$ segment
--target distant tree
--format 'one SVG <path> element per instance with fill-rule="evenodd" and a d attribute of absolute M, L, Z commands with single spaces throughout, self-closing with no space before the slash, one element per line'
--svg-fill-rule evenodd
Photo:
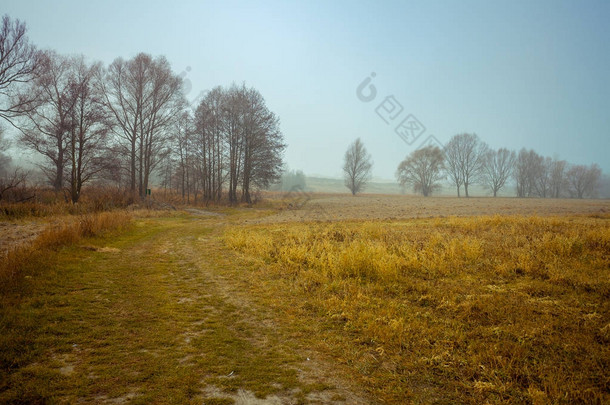
<path fill-rule="evenodd" d="M 461 168 L 461 161 L 462 149 L 460 144 L 454 136 L 444 148 L 444 164 L 446 175 L 449 180 L 456 188 L 458 197 L 461 197 L 461 188 L 463 184 L 463 176 Z"/>
<path fill-rule="evenodd" d="M 498 192 L 505 186 L 507 181 L 512 174 L 516 158 L 516 153 L 505 148 L 501 148 L 497 150 L 489 150 L 486 154 L 483 166 L 482 175 L 483 184 L 488 187 L 493 192 L 493 196 L 496 197 Z"/>
<path fill-rule="evenodd" d="M 355 195 L 363 190 L 367 182 L 371 176 L 372 164 L 371 157 L 366 150 L 360 138 L 359 138 L 349 146 L 345 154 L 343 168 L 346 187 Z"/>
<path fill-rule="evenodd" d="M 430 146 L 414 151 L 404 160 L 400 164 L 397 169 L 396 176 L 400 184 L 404 186 L 408 184 L 412 186 L 415 192 L 420 192 L 425 196 L 431 195 L 436 188 L 440 187 L 436 182 L 446 177 L 443 175 L 444 167 L 444 155 L 440 148 L 433 146 Z"/>
<path fill-rule="evenodd" d="M 214 88 L 203 97 L 195 112 L 194 153 L 196 157 L 196 167 L 202 182 L 204 200 L 220 200 L 224 188 L 230 203 L 245 202 L 250 203 L 252 199 L 251 193 L 253 188 L 261 189 L 279 181 L 282 171 L 282 154 L 285 147 L 277 116 L 267 108 L 264 98 L 256 89 L 234 84 L 228 89 L 218 87 Z"/>
<path fill-rule="evenodd" d="M 530 149 L 529 151 L 523 148 L 518 153 L 513 174 L 517 188 L 517 197 L 530 197 L 535 195 L 536 191 L 536 184 L 539 173 L 541 162 L 543 158 L 534 151 Z"/>
<path fill-rule="evenodd" d="M 550 188 L 551 184 L 552 168 L 553 162 L 550 157 L 545 157 L 539 156 L 536 161 L 534 179 L 534 189 L 535 193 L 538 197 L 545 198 L 550 196 L 551 192 Z"/>
<path fill-rule="evenodd" d="M 551 163 L 550 172 L 549 187 L 550 193 L 550 197 L 555 198 L 560 198 L 564 192 L 567 188 L 566 172 L 568 165 L 566 161 L 555 158 Z"/>
<path fill-rule="evenodd" d="M 600 190 L 599 194 L 601 198 L 609 199 L 610 197 L 610 176 L 607 174 L 603 173 L 600 179 Z"/>
<path fill-rule="evenodd" d="M 300 170 L 285 170 L 281 177 L 281 181 L 279 185 L 280 190 L 284 191 L 288 191 L 296 189 L 304 190 L 306 186 L 306 177 L 304 173 Z"/>
<path fill-rule="evenodd" d="M 482 175 L 488 146 L 475 134 L 464 133 L 453 136 L 444 148 L 446 171 L 449 178 L 456 187 L 458 198 L 460 195 L 460 189 L 462 185 L 464 186 L 465 196 L 469 196 L 468 187 L 478 181 Z"/>
<path fill-rule="evenodd" d="M 578 165 L 572 166 L 566 173 L 570 195 L 575 198 L 596 197 L 599 189 L 601 174 L 601 170 L 598 165 L 594 164 L 590 166 Z"/>
<path fill-rule="evenodd" d="M 34 46 L 30 44 L 26 32 L 26 24 L 18 20 L 11 20 L 9 16 L 4 15 L 0 28 L 0 116 L 14 125 L 13 119 L 25 113 L 30 112 L 35 105 L 37 93 L 27 92 L 21 92 L 19 88 L 22 84 L 29 82 L 36 74 L 40 64 L 39 54 Z"/>

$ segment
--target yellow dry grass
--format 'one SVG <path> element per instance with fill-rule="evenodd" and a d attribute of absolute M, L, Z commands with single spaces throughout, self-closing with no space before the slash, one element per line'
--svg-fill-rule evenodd
<path fill-rule="evenodd" d="M 320 338 L 339 362 L 352 366 L 355 375 L 375 397 L 388 402 L 503 403 L 609 403 L 610 397 L 610 216 L 549 217 L 497 216 L 390 221 L 325 223 L 291 223 L 231 227 L 224 236 L 228 246 L 258 261 L 251 276 L 268 294 L 270 306 L 295 309 L 303 323 L 319 323 Z"/>
<path fill-rule="evenodd" d="M 56 217 L 56 220 L 39 233 L 30 243 L 17 244 L 8 247 L 0 253 L 0 294 L 8 292 L 18 284 L 23 276 L 21 270 L 25 264 L 38 261 L 42 264 L 48 252 L 65 245 L 69 245 L 77 242 L 83 238 L 95 236 L 124 227 L 131 222 L 131 215 L 124 211 L 94 213 L 72 216 Z"/>

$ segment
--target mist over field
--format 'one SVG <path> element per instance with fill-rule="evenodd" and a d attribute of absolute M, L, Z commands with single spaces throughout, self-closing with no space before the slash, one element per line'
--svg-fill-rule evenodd
<path fill-rule="evenodd" d="M 0 404 L 92 403 L 189 404 L 610 404 L 610 113 L 610 2 L 549 0 L 500 2 L 466 1 L 266 1 L 102 2 L 4 0 L 0 14 Z"/>

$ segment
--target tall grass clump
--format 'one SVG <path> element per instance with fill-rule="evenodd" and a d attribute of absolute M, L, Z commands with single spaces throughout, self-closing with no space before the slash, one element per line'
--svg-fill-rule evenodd
<path fill-rule="evenodd" d="M 103 212 L 63 217 L 55 223 L 51 224 L 30 243 L 17 246 L 8 250 L 0 259 L 0 293 L 7 293 L 19 283 L 25 276 L 31 276 L 38 271 L 43 270 L 44 260 L 52 251 L 64 246 L 76 243 L 84 238 L 96 236 L 127 226 L 131 220 L 131 216 L 126 212 L 118 211 L 114 212 Z"/>
<path fill-rule="evenodd" d="M 322 330 L 330 330 L 337 358 L 353 366 L 371 392 L 387 401 L 397 403 L 401 401 L 463 403 L 608 403 L 610 399 L 610 350 L 610 217 L 548 217 L 495 216 L 467 218 L 447 218 L 401 221 L 260 225 L 229 229 L 224 236 L 229 247 L 262 262 L 253 275 L 277 297 L 284 293 L 292 306 L 301 308 L 304 319 L 319 322 Z"/>

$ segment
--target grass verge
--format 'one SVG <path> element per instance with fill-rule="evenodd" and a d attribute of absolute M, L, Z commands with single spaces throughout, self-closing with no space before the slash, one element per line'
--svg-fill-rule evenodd
<path fill-rule="evenodd" d="M 45 268 L 44 264 L 52 252 L 57 251 L 60 247 L 73 244 L 85 238 L 96 236 L 123 228 L 131 222 L 131 216 L 125 212 L 106 212 L 104 213 L 94 213 L 71 217 L 65 217 L 60 221 L 50 225 L 30 243 L 17 246 L 7 251 L 0 263 L 0 295 L 14 294 L 25 277 L 32 277 Z"/>

